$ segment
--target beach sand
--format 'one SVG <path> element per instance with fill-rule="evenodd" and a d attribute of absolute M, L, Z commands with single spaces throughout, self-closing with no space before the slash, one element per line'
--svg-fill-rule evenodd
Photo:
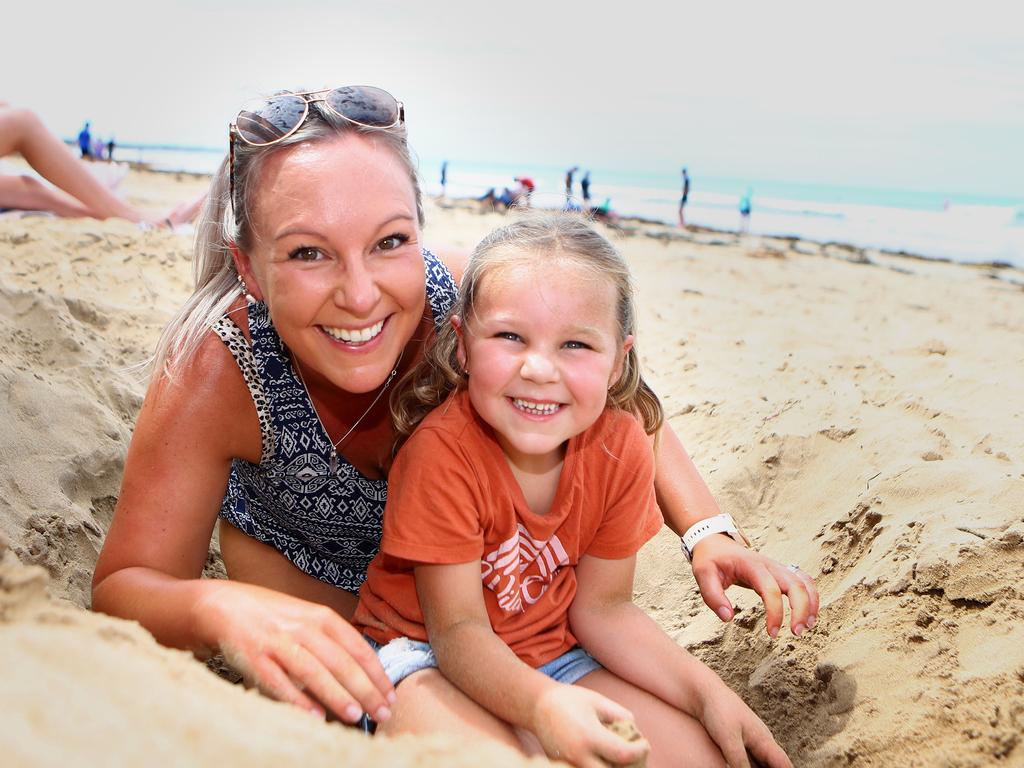
<path fill-rule="evenodd" d="M 798 563 L 818 580 L 823 602 L 817 627 L 802 637 L 767 638 L 758 599 L 747 590 L 729 590 L 740 613 L 725 626 L 703 605 L 675 537 L 666 529 L 640 553 L 636 599 L 676 639 L 720 673 L 766 721 L 797 766 L 957 766 L 1024 765 L 1024 300 L 1020 271 L 961 266 L 797 241 L 678 230 L 637 221 L 608 232 L 632 264 L 640 292 L 639 350 L 671 420 L 723 508 L 739 520 L 758 548 L 785 563 Z M 0 217 L 0 488 L 0 748 L 8 765 L 159 764 L 392 766 L 519 765 L 525 762 L 500 747 L 436 739 L 368 739 L 336 724 L 329 725 L 219 678 L 185 653 L 161 648 L 139 625 L 88 613 L 89 580 L 119 488 L 123 460 L 145 384 L 130 367 L 149 355 L 162 326 L 190 292 L 190 234 L 144 231 L 126 222 Z M 470 247 L 504 217 L 427 201 L 426 243 Z M 190 198 L 204 186 L 202 178 L 132 171 L 121 188 L 133 204 L 155 209 Z"/>

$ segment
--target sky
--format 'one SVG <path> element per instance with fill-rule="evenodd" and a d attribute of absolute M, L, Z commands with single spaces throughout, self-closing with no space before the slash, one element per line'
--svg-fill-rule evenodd
<path fill-rule="evenodd" d="M 694 177 L 762 179 L 931 191 L 1024 199 L 1024 44 L 1012 2 L 896 2 L 780 2 L 637 0 L 609 4 L 527 0 L 517 2 L 293 0 L 182 0 L 162 3 L 114 1 L 100 5 L 17 1 L 5 10 L 0 61 L 0 100 L 35 109 L 54 132 L 72 138 L 87 118 L 100 137 L 135 142 L 226 147 L 227 125 L 244 101 L 276 90 L 366 83 L 383 87 L 405 103 L 411 146 L 420 156 L 478 163 L 499 162 L 662 172 L 675 181 L 683 164 Z"/>

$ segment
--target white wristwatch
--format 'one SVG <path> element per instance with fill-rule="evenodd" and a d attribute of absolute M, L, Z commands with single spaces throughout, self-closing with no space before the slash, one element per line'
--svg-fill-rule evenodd
<path fill-rule="evenodd" d="M 682 550 L 688 561 L 692 562 L 693 549 L 698 542 L 710 535 L 722 533 L 726 534 L 747 548 L 751 547 L 749 539 L 729 514 L 724 513 L 699 521 L 689 528 L 680 539 Z"/>

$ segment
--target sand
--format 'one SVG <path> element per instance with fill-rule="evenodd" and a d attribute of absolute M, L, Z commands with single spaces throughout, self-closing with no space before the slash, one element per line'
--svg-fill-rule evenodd
<path fill-rule="evenodd" d="M 680 231 L 639 221 L 608 232 L 628 257 L 640 288 L 642 358 L 668 413 L 715 494 L 763 551 L 786 563 L 797 562 L 817 579 L 823 599 L 818 627 L 801 637 L 767 638 L 757 596 L 743 589 L 729 590 L 740 612 L 725 626 L 703 605 L 675 538 L 666 529 L 641 552 L 636 599 L 670 634 L 720 673 L 768 723 L 797 766 L 975 766 L 1024 764 L 1024 274 L 1007 268 L 969 267 L 799 241 Z M 184 653 L 162 648 L 138 625 L 87 612 L 91 572 L 118 492 L 123 460 L 145 384 L 131 367 L 149 355 L 161 327 L 190 291 L 190 233 L 145 231 L 127 222 L 0 216 L 0 563 L 0 742 L 5 765 L 170 764 L 263 765 L 521 765 L 523 760 L 501 748 L 435 739 L 369 739 L 232 685 Z M 470 246 L 504 217 L 428 201 L 426 243 Z M 206 183 L 200 178 L 133 171 L 120 188 L 136 205 L 155 209 L 190 198 Z"/>

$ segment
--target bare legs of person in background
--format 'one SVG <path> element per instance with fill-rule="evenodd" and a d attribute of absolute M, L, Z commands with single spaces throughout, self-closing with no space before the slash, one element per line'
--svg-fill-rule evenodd
<path fill-rule="evenodd" d="M 63 142 L 46 128 L 36 114 L 29 109 L 15 108 L 0 101 L 0 157 L 19 152 L 33 169 L 59 189 L 54 189 L 29 176 L 0 175 L 0 208 L 49 211 L 63 217 L 122 218 L 133 222 L 160 225 L 172 225 L 189 219 L 176 220 L 169 216 L 144 214 L 120 199 L 89 171 L 86 166 L 71 154 Z"/>

